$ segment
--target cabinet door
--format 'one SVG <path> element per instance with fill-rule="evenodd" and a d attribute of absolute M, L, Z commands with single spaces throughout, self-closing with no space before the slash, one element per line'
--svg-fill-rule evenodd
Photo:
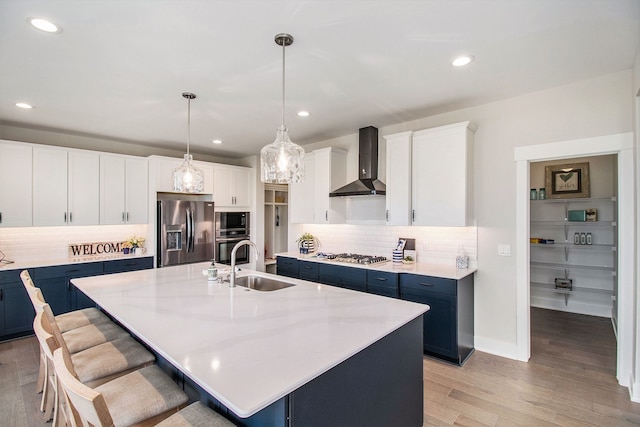
<path fill-rule="evenodd" d="M 413 225 L 436 226 L 463 226 L 470 225 L 473 219 L 473 163 L 472 128 L 469 121 L 457 124 L 414 132 L 412 140 L 412 205 Z"/>
<path fill-rule="evenodd" d="M 35 314 L 31 301 L 22 283 L 20 282 L 15 282 L 4 285 L 0 285 L 0 305 L 3 305 L 4 311 L 4 328 L 0 325 L 0 335 L 8 335 L 24 333 L 32 330 L 32 326 Z"/>
<path fill-rule="evenodd" d="M 298 278 L 299 274 L 298 273 L 298 260 L 294 258 L 278 256 L 277 259 L 277 269 L 276 271 L 278 275 L 286 276 L 287 277 Z"/>
<path fill-rule="evenodd" d="M 250 197 L 251 191 L 250 169 L 245 168 L 221 165 L 215 165 L 214 170 L 214 199 L 217 207 L 250 207 L 251 203 Z"/>
<path fill-rule="evenodd" d="M 314 160 L 315 164 L 314 171 L 314 222 L 320 224 L 325 224 L 344 223 L 346 215 L 346 204 L 344 198 L 339 197 L 333 198 L 328 197 L 330 192 L 346 184 L 346 151 L 339 149 L 331 147 L 314 151 Z"/>
<path fill-rule="evenodd" d="M 216 208 L 224 206 L 233 207 L 232 171 L 230 168 L 222 166 L 216 165 L 214 167 L 214 199 Z"/>
<path fill-rule="evenodd" d="M 157 192 L 174 192 L 173 170 L 178 167 L 183 163 L 183 159 L 156 156 L 152 156 L 150 160 L 154 162 L 155 176 L 155 187 Z M 198 168 L 202 170 L 204 175 L 204 190 L 202 194 L 213 194 L 214 191 L 213 184 L 214 179 L 213 174 L 213 167 L 211 163 L 195 161 L 192 163 Z"/>
<path fill-rule="evenodd" d="M 98 153 L 74 151 L 70 151 L 68 159 L 68 203 L 69 225 L 95 225 L 99 224 L 100 212 L 100 157 Z"/>
<path fill-rule="evenodd" d="M 125 219 L 128 224 L 146 224 L 149 222 L 148 213 L 148 160 L 141 158 L 126 158 L 125 205 Z"/>
<path fill-rule="evenodd" d="M 314 282 L 318 282 L 319 278 L 319 274 L 318 269 L 319 264 L 315 262 L 309 261 L 299 261 L 299 279 L 306 280 Z"/>
<path fill-rule="evenodd" d="M 387 175 L 385 180 L 386 186 L 386 212 L 385 217 L 386 221 L 386 225 L 411 225 L 411 142 L 412 132 L 405 132 L 386 136 L 386 165 Z"/>
<path fill-rule="evenodd" d="M 41 147 L 33 147 L 33 226 L 59 226 L 67 224 L 67 151 L 62 149 Z"/>
<path fill-rule="evenodd" d="M 291 223 L 314 223 L 314 186 L 315 172 L 314 153 L 306 153 L 304 158 L 305 166 L 305 178 L 303 182 L 289 184 L 289 195 L 290 217 Z"/>
<path fill-rule="evenodd" d="M 32 146 L 0 142 L 0 227 L 32 226 L 32 190 L 33 186 L 32 169 Z"/>
<path fill-rule="evenodd" d="M 100 224 L 122 224 L 126 222 L 125 214 L 126 210 L 125 205 L 125 158 L 120 156 L 100 155 Z"/>
<path fill-rule="evenodd" d="M 454 359 L 458 357 L 456 344 L 457 340 L 456 333 L 457 329 L 456 318 L 456 308 L 455 297 L 442 294 L 426 292 L 417 293 L 409 292 L 404 292 L 401 299 L 424 304 L 430 305 L 430 310 L 424 314 L 423 318 L 424 350 L 430 352 Z"/>

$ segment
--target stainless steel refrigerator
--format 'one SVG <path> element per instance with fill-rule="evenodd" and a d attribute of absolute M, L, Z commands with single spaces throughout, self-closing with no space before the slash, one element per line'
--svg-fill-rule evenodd
<path fill-rule="evenodd" d="M 214 203 L 209 201 L 203 201 L 182 196 L 168 194 L 166 195 L 159 195 L 157 205 L 157 266 L 162 267 L 166 266 L 207 261 L 215 258 L 214 247 L 215 225 L 214 210 Z"/>

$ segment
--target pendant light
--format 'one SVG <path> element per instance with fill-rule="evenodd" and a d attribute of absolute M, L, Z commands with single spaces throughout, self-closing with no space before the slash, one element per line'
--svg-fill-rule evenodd
<path fill-rule="evenodd" d="M 304 181 L 304 149 L 290 140 L 288 130 L 284 123 L 285 99 L 285 47 L 293 44 L 293 37 L 285 33 L 275 35 L 275 43 L 282 46 L 282 122 L 280 127 L 277 131 L 276 138 L 274 142 L 263 147 L 260 154 L 261 160 L 261 181 L 264 183 L 276 183 L 280 184 L 297 183 Z"/>
<path fill-rule="evenodd" d="M 193 158 L 189 151 L 190 143 L 190 108 L 191 100 L 196 98 L 195 94 L 188 92 L 183 92 L 182 96 L 188 100 L 188 121 L 187 144 L 187 152 L 184 156 L 184 160 L 181 166 L 178 167 L 173 170 L 174 191 L 186 193 L 204 193 L 204 176 L 203 171 L 197 168 L 193 164 Z"/>

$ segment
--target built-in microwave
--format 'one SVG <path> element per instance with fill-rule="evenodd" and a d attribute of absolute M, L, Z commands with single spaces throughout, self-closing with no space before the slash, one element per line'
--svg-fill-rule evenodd
<path fill-rule="evenodd" d="M 250 212 L 215 212 L 215 223 L 216 237 L 227 238 L 237 236 L 248 236 L 250 233 Z"/>
<path fill-rule="evenodd" d="M 250 238 L 250 212 L 215 212 L 215 245 L 216 261 L 220 263 L 227 264 L 231 264 L 231 253 L 234 246 L 239 242 Z M 242 264 L 250 262 L 249 247 L 245 245 L 238 248 L 236 255 L 236 264 Z"/>

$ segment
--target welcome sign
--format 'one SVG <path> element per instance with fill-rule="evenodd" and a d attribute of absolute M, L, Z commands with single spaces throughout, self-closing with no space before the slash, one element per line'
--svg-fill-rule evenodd
<path fill-rule="evenodd" d="M 94 242 L 92 243 L 79 243 L 69 244 L 69 256 L 71 257 L 104 255 L 121 253 L 122 249 L 122 242 Z"/>

